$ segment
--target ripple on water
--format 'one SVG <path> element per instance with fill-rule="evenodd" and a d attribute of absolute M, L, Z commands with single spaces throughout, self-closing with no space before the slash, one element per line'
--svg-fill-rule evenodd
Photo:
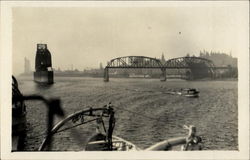
<path fill-rule="evenodd" d="M 56 82 L 52 87 L 42 89 L 35 86 L 32 80 L 20 79 L 19 87 L 23 94 L 40 94 L 49 97 L 57 97 L 61 98 L 63 107 L 67 115 L 90 106 L 100 107 L 111 101 L 116 109 L 116 117 L 117 121 L 114 134 L 130 141 L 142 148 L 145 148 L 159 141 L 177 136 L 182 136 L 188 133 L 181 127 L 185 124 L 194 124 L 197 128 L 197 133 L 202 137 L 205 150 L 238 150 L 238 123 L 237 86 L 237 82 L 225 81 L 196 81 L 192 82 L 180 81 L 168 81 L 163 83 L 158 80 L 151 80 L 135 79 L 131 80 L 125 79 L 111 79 L 109 83 L 104 83 L 103 79 L 93 78 L 62 78 L 56 77 Z M 36 150 L 42 141 L 42 136 L 33 138 L 42 133 L 46 130 L 46 109 L 41 103 L 33 102 L 28 102 L 27 112 L 28 132 L 26 150 Z M 94 132 L 93 127 L 81 127 L 72 132 L 63 132 L 57 135 L 55 145 L 52 146 L 57 150 L 82 150 L 86 141 Z M 200 91 L 200 97 L 196 99 L 189 99 L 185 97 L 163 94 L 159 92 L 166 89 L 189 88 L 191 87 L 196 88 Z M 122 110 L 123 109 L 129 110 L 147 116 L 145 117 L 129 112 Z M 159 118 L 157 119 L 151 119 L 148 117 Z M 70 145 L 75 142 L 78 145 Z"/>

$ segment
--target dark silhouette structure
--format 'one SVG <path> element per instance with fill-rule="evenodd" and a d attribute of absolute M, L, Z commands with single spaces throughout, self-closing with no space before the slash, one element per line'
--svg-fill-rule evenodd
<path fill-rule="evenodd" d="M 47 48 L 47 44 L 37 44 L 37 48 L 36 55 L 35 64 L 34 81 L 39 83 L 43 83 L 52 84 L 54 82 L 53 78 L 53 74 L 51 58 L 51 54 Z"/>
<path fill-rule="evenodd" d="M 217 69 L 211 60 L 205 59 L 206 58 L 194 57 L 178 57 L 180 58 L 168 59 L 164 65 L 165 68 L 170 69 L 185 69 L 186 80 L 187 79 L 196 79 L 208 77 L 214 78 L 213 77 L 215 74 L 215 69 Z"/>

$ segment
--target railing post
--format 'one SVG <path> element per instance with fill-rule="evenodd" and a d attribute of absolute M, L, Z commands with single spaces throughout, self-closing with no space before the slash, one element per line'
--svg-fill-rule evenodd
<path fill-rule="evenodd" d="M 161 68 L 162 73 L 161 77 L 161 81 L 166 81 L 166 68 Z"/>
<path fill-rule="evenodd" d="M 104 69 L 104 82 L 109 82 L 109 71 L 107 67 Z"/>

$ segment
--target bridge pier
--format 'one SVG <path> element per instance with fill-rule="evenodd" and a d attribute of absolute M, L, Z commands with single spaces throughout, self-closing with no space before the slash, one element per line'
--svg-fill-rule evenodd
<path fill-rule="evenodd" d="M 162 82 L 166 81 L 166 68 L 161 68 L 162 73 L 161 77 L 161 81 L 164 81 Z"/>
<path fill-rule="evenodd" d="M 109 82 L 109 71 L 107 67 L 104 69 L 104 82 Z"/>

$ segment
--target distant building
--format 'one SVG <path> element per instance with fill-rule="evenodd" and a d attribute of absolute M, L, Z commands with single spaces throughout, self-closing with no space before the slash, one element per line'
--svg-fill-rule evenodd
<path fill-rule="evenodd" d="M 24 61 L 24 73 L 27 74 L 31 73 L 31 69 L 30 62 L 25 56 Z"/>
<path fill-rule="evenodd" d="M 100 70 L 103 70 L 103 66 L 101 62 L 100 64 L 100 68 L 99 66 Z"/>
<path fill-rule="evenodd" d="M 161 63 L 164 64 L 166 62 L 163 52 L 161 58 Z"/>
<path fill-rule="evenodd" d="M 225 53 L 220 52 L 216 52 L 210 51 L 210 54 L 208 51 L 204 50 L 202 51 L 200 51 L 200 56 L 201 58 L 205 58 L 213 61 L 214 65 L 217 66 L 226 66 L 230 65 L 230 66 L 238 68 L 237 67 L 237 58 L 233 57 L 232 58 L 231 51 L 229 55 Z"/>

